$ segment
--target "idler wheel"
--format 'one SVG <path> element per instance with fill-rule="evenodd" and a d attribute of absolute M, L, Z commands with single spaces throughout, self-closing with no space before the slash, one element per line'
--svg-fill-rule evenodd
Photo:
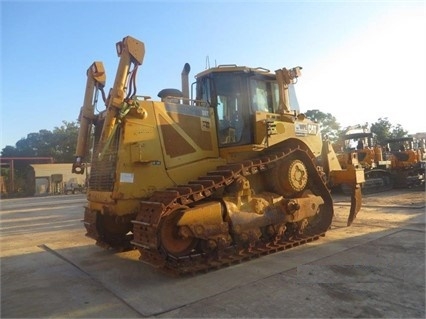
<path fill-rule="evenodd" d="M 189 254 L 194 249 L 198 242 L 197 238 L 190 236 L 187 237 L 182 235 L 179 231 L 179 227 L 177 224 L 179 220 L 183 213 L 182 209 L 181 211 L 176 211 L 165 217 L 160 227 L 159 235 L 160 243 L 163 250 L 167 253 L 176 257 L 180 257 Z"/>

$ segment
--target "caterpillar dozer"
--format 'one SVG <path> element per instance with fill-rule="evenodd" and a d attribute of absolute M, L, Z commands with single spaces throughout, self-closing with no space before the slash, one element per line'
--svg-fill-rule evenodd
<path fill-rule="evenodd" d="M 335 143 L 339 146 L 334 147 L 340 164 L 342 168 L 347 168 L 348 158 L 351 157 L 353 152 L 356 152 L 359 164 L 363 167 L 365 174 L 365 182 L 361 184 L 361 188 L 362 194 L 369 194 L 387 191 L 393 189 L 394 183 L 394 179 L 391 170 L 391 160 L 388 160 L 381 146 L 377 145 L 373 140 L 373 133 L 361 126 L 352 126 L 346 131 L 347 133 L 341 137 L 340 143 Z M 343 184 L 339 186 L 343 193 L 347 195 L 351 195 L 351 185 Z M 357 143 L 355 147 L 351 143 L 355 141 Z"/>
<path fill-rule="evenodd" d="M 385 152 L 386 156 L 390 159 L 391 164 L 390 167 L 390 171 L 396 188 L 404 188 L 421 187 L 425 185 L 425 167 L 426 161 L 423 159 L 425 155 L 421 152 L 423 148 L 419 145 L 413 145 L 416 144 L 420 144 L 412 137 L 402 137 L 400 138 L 393 138 L 385 141 L 386 145 Z"/>
<path fill-rule="evenodd" d="M 102 62 L 94 62 L 87 71 L 86 93 L 79 117 L 80 126 L 75 161 L 72 172 L 82 174 L 90 161 L 90 173 L 84 219 L 87 235 L 99 245 L 117 250 L 139 249 L 140 260 L 159 268 L 181 274 L 212 270 L 251 258 L 283 250 L 319 239 L 329 230 L 333 216 L 333 202 L 329 186 L 344 183 L 353 185 L 348 225 L 352 223 L 361 207 L 360 183 L 364 182 L 363 169 L 359 167 L 355 154 L 350 158 L 348 168 L 342 169 L 329 142 L 322 140 L 319 125 L 307 119 L 296 107 L 294 85 L 301 74 L 301 67 L 279 69 L 272 73 L 268 69 L 231 65 L 222 65 L 207 69 L 196 75 L 194 86 L 190 87 L 188 77 L 191 67 L 185 63 L 181 75 L 182 89 L 163 89 L 158 93 L 159 101 L 136 94 L 136 72 L 143 61 L 145 50 L 144 43 L 128 35 L 116 44 L 119 61 L 114 83 L 107 96 L 104 92 L 105 72 Z M 107 108 L 95 114 L 100 92 Z"/>

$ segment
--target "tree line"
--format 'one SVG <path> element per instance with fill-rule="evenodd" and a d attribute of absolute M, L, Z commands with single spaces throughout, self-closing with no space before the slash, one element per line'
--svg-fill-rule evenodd
<path fill-rule="evenodd" d="M 26 138 L 23 138 L 16 142 L 15 146 L 8 145 L 1 150 L 1 157 L 52 157 L 55 163 L 70 163 L 74 162 L 74 157 L 77 142 L 79 125 L 77 122 L 71 122 L 63 121 L 61 126 L 55 128 L 51 131 L 43 129 L 36 133 L 29 133 Z M 335 142 L 344 135 L 346 128 L 342 127 L 335 117 L 329 113 L 324 113 L 318 110 L 309 110 L 304 113 L 307 117 L 321 125 L 322 135 L 327 137 L 331 142 Z M 376 122 L 372 123 L 369 129 L 376 137 L 375 143 L 382 145 L 386 139 L 402 137 L 407 136 L 407 132 L 398 124 L 394 125 L 389 122 L 387 118 L 379 118 Z"/>
<path fill-rule="evenodd" d="M 374 143 L 383 146 L 386 144 L 385 140 L 397 138 L 407 137 L 408 132 L 399 124 L 393 125 L 385 116 L 384 118 L 380 118 L 375 122 L 370 124 L 366 123 L 354 123 L 354 126 L 358 124 L 362 127 L 367 127 L 374 136 Z M 335 117 L 330 113 L 325 113 L 318 110 L 309 110 L 304 113 L 308 118 L 320 124 L 323 137 L 326 136 L 332 142 L 336 142 L 344 136 L 347 130 L 347 127 L 342 127 Z"/>
<path fill-rule="evenodd" d="M 61 127 L 56 127 L 51 131 L 43 129 L 36 133 L 29 133 L 26 138 L 23 138 L 16 142 L 15 146 L 8 145 L 2 149 L 1 154 L 2 157 L 52 157 L 56 163 L 69 163 L 74 161 L 74 156 L 78 135 L 79 126 L 77 122 L 71 122 L 63 121 Z"/>

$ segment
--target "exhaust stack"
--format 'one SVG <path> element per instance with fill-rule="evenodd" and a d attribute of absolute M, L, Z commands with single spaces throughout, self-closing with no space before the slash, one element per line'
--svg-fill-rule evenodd
<path fill-rule="evenodd" d="M 183 96 L 183 100 L 182 103 L 185 104 L 189 104 L 189 82 L 188 77 L 190 70 L 190 65 L 187 63 L 186 62 L 181 73 L 182 91 Z"/>

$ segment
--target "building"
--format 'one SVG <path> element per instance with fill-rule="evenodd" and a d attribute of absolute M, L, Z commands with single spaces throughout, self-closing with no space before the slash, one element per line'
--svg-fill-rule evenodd
<path fill-rule="evenodd" d="M 35 190 L 35 195 L 60 194 L 66 194 L 80 192 L 84 192 L 86 188 L 88 177 L 88 173 L 86 169 L 84 174 L 76 174 L 72 173 L 72 163 L 63 163 L 59 164 L 31 164 L 31 166 L 34 170 Z"/>

